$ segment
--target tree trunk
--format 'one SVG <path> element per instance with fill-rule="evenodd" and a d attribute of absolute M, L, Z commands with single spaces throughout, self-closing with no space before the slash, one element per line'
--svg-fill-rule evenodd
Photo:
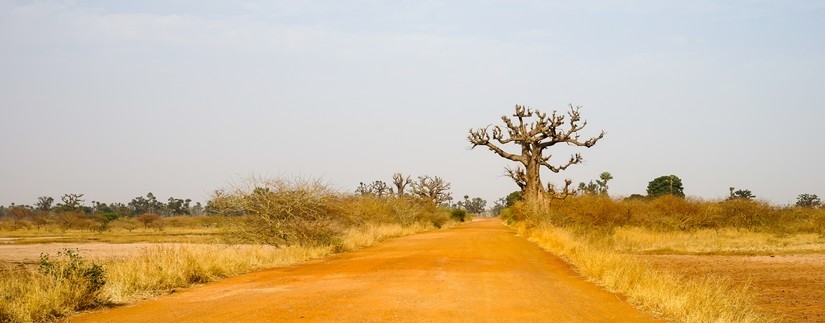
<path fill-rule="evenodd" d="M 537 200 L 543 197 L 544 189 L 541 181 L 540 174 L 540 165 L 538 161 L 534 159 L 531 159 L 526 166 L 526 185 L 524 189 L 524 193 L 523 198 L 526 200 Z"/>

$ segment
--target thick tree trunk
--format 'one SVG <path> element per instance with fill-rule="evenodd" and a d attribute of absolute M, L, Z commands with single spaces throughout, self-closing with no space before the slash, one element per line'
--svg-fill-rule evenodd
<path fill-rule="evenodd" d="M 523 198 L 527 200 L 537 200 L 543 197 L 544 192 L 544 188 L 541 181 L 540 174 L 540 163 L 536 160 L 530 160 L 526 166 L 526 185 L 524 189 L 524 194 Z"/>

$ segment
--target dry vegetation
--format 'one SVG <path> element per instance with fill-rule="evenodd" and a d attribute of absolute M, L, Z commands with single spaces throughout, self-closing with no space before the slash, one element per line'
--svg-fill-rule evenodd
<path fill-rule="evenodd" d="M 724 255 L 760 255 L 793 254 L 825 251 L 825 210 L 816 208 L 776 207 L 763 202 L 744 199 L 734 199 L 722 201 L 706 201 L 666 196 L 654 200 L 638 199 L 614 200 L 604 196 L 588 195 L 539 203 L 518 203 L 502 213 L 502 218 L 519 229 L 520 233 L 549 251 L 563 257 L 577 268 L 581 274 L 608 289 L 626 295 L 630 301 L 654 314 L 670 320 L 686 322 L 758 322 L 777 321 L 778 317 L 761 313 L 754 303 L 754 292 L 746 285 L 729 283 L 729 278 L 718 275 L 685 276 L 673 271 L 662 270 L 643 261 L 635 255 L 653 254 Z"/>
<path fill-rule="evenodd" d="M 133 242 L 138 241 L 163 242 L 188 242 L 192 244 L 164 245 L 148 248 L 136 255 L 117 259 L 87 259 L 70 250 L 44 257 L 38 265 L 4 264 L 0 271 L 0 322 L 38 322 L 55 320 L 78 310 L 128 302 L 168 292 L 174 289 L 207 282 L 264 268 L 291 264 L 363 247 L 385 239 L 452 225 L 450 213 L 420 200 L 394 197 L 354 196 L 338 193 L 317 182 L 275 180 L 254 181 L 244 188 L 232 188 L 217 196 L 214 201 L 222 216 L 163 218 L 143 222 L 137 217 L 117 221 L 105 230 L 49 228 L 32 229 L 5 228 L 4 236 L 22 243 L 37 243 L 59 241 Z"/>

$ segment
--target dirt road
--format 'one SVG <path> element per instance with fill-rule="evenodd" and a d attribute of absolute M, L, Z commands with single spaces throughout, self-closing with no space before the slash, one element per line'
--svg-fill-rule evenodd
<path fill-rule="evenodd" d="M 496 219 L 483 219 L 451 229 L 390 240 L 379 245 L 314 262 L 253 273 L 182 291 L 132 305 L 71 317 L 69 322 L 264 322 L 268 321 L 447 322 L 461 321 L 480 322 L 649 322 L 653 320 L 624 302 L 620 296 L 605 292 L 593 284 L 583 281 L 562 261 L 516 235 Z"/>

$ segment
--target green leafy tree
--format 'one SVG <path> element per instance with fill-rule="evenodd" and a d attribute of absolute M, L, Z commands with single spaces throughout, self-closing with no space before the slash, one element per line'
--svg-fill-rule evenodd
<path fill-rule="evenodd" d="M 608 195 L 608 181 L 614 178 L 612 176 L 609 172 L 604 172 L 600 174 L 600 178 L 594 181 L 592 180 L 588 183 L 580 182 L 578 186 L 578 193 L 582 194 L 595 195 L 599 194 L 602 195 Z"/>
<path fill-rule="evenodd" d="M 190 207 L 191 199 L 181 199 L 170 197 L 167 204 L 166 208 L 168 212 L 172 215 L 186 215 L 190 214 Z"/>
<path fill-rule="evenodd" d="M 735 187 L 730 187 L 730 195 L 728 198 L 729 200 L 738 199 L 752 200 L 756 197 L 750 190 L 744 189 L 736 190 Z"/>
<path fill-rule="evenodd" d="M 580 182 L 578 186 L 578 192 L 581 194 L 596 195 L 599 191 L 599 185 L 595 183 L 592 180 L 588 183 Z"/>
<path fill-rule="evenodd" d="M 802 194 L 798 195 L 797 199 L 796 206 L 803 207 L 816 207 L 820 205 L 821 205 L 821 201 L 819 197 L 817 196 L 818 195 L 805 193 L 806 194 Z"/>
<path fill-rule="evenodd" d="M 163 203 L 158 201 L 156 197 L 150 192 L 145 196 L 147 197 L 139 196 L 133 199 L 127 204 L 132 210 L 132 215 L 139 215 L 147 213 L 158 214 L 162 213 L 165 207 Z"/>
<path fill-rule="evenodd" d="M 664 176 L 661 176 L 648 183 L 647 192 L 648 197 L 657 197 L 665 195 L 672 195 L 680 197 L 684 197 L 685 196 L 682 182 L 680 178 L 675 175 L 668 175 Z"/>
<path fill-rule="evenodd" d="M 468 212 L 476 214 L 480 214 L 484 212 L 486 207 L 487 201 L 478 197 L 470 199 L 469 195 L 465 195 L 463 201 L 459 201 L 457 204 L 458 207 L 463 209 Z"/>
<path fill-rule="evenodd" d="M 613 179 L 613 176 L 608 172 L 604 172 L 600 174 L 600 179 L 595 181 L 597 182 L 596 183 L 599 187 L 598 192 L 599 190 L 599 194 L 606 195 L 608 195 L 608 182 Z"/>
<path fill-rule="evenodd" d="M 506 202 L 505 206 L 507 207 L 511 207 L 512 206 L 517 202 L 522 200 L 522 196 L 521 191 L 515 191 L 505 196 Z"/>

